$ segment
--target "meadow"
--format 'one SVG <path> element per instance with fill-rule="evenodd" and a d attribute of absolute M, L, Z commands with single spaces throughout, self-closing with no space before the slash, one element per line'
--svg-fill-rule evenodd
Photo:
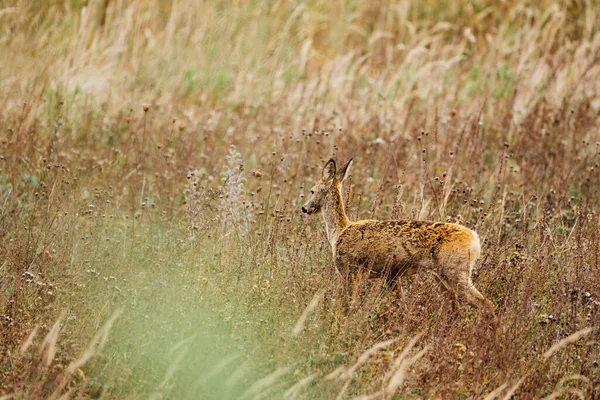
<path fill-rule="evenodd" d="M 137 398 L 201 399 L 405 399 L 600 398 L 600 5 L 597 0 L 546 1 L 318 0 L 301 1 L 194 0 L 3 0 L 0 7 L 0 399 Z M 340 163 L 354 159 L 343 194 L 350 219 L 412 219 L 459 222 L 480 233 L 483 253 L 473 278 L 476 285 L 494 304 L 499 326 L 494 330 L 479 311 L 466 305 L 454 311 L 427 271 L 392 286 L 380 279 L 361 280 L 350 289 L 334 271 L 322 217 L 302 215 L 300 209 L 330 156 Z"/>

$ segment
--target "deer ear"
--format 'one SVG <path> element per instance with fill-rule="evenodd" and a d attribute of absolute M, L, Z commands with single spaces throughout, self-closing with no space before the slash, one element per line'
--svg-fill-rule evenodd
<path fill-rule="evenodd" d="M 350 165 L 351 165 L 353 159 L 351 157 L 337 172 L 337 177 L 338 181 L 342 182 L 347 178 Z"/>
<path fill-rule="evenodd" d="M 322 176 L 325 180 L 329 181 L 333 179 L 335 177 L 336 173 L 336 164 L 334 160 L 330 159 L 326 164 L 323 169 Z"/>

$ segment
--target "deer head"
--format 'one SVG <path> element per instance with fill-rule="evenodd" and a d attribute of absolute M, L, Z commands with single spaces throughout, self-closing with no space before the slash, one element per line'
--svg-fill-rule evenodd
<path fill-rule="evenodd" d="M 301 208 L 302 212 L 308 214 L 313 214 L 321 211 L 325 205 L 341 197 L 340 188 L 341 190 L 341 183 L 346 179 L 349 167 L 352 161 L 352 158 L 338 170 L 336 168 L 336 163 L 334 159 L 330 159 L 323 168 L 321 179 L 311 188 L 311 195 L 307 202 Z"/>

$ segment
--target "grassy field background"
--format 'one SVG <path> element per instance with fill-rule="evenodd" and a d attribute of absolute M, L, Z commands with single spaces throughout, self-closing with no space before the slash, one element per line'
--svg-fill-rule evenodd
<path fill-rule="evenodd" d="M 600 398 L 600 9 L 598 1 L 375 1 L 117 0 L 60 1 L 4 0 L 0 8 L 0 398 L 215 398 L 365 398 Z M 454 312 L 426 271 L 392 288 L 375 279 L 348 289 L 334 273 L 322 217 L 300 215 L 299 208 L 326 160 L 333 156 L 340 162 L 355 158 L 344 192 L 349 218 L 410 218 L 460 222 L 480 233 L 484 251 L 473 280 L 495 305 L 500 328 L 492 330 L 478 311 L 466 306 Z"/>

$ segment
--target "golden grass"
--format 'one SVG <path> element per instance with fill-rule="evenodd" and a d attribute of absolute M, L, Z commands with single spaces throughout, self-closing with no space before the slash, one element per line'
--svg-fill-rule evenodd
<path fill-rule="evenodd" d="M 113 0 L 42 2 L 25 0 L 0 3 L 0 240 L 0 396 L 22 398 L 329 398 L 558 398 L 599 396 L 600 250 L 599 180 L 600 147 L 600 7 L 596 1 L 543 2 L 325 1 L 123 1 Z M 426 273 L 392 288 L 379 281 L 360 280 L 350 295 L 334 272 L 321 218 L 303 218 L 298 209 L 328 157 L 357 160 L 344 192 L 350 218 L 418 218 L 458 221 L 479 231 L 484 253 L 474 280 L 496 306 L 500 329 L 491 331 L 478 312 L 466 306 L 453 313 Z"/>

